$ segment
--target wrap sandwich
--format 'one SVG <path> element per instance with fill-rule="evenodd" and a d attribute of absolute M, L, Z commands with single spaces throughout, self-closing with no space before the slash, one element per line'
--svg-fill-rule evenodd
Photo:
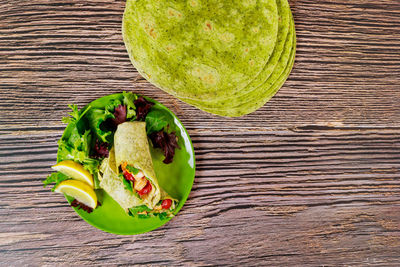
<path fill-rule="evenodd" d="M 119 125 L 114 136 L 114 145 L 110 151 L 109 157 L 104 159 L 101 165 L 100 170 L 101 174 L 99 178 L 101 187 L 127 212 L 133 215 L 140 215 L 144 216 L 153 215 L 172 216 L 178 201 L 169 196 L 159 185 L 154 169 L 146 132 L 146 122 L 133 121 L 135 122 L 125 122 Z"/>

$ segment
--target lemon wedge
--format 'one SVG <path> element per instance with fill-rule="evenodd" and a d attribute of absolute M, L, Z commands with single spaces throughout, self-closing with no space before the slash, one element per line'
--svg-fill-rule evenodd
<path fill-rule="evenodd" d="M 93 177 L 88 171 L 84 169 L 84 167 L 80 164 L 71 160 L 64 160 L 53 166 L 51 168 L 62 173 L 67 176 L 72 178 L 86 183 L 92 187 L 94 186 Z"/>
<path fill-rule="evenodd" d="M 55 192 L 62 193 L 74 198 L 85 205 L 94 209 L 97 207 L 97 197 L 92 187 L 85 183 L 80 181 L 71 179 L 72 180 L 66 180 L 62 182 L 56 187 Z"/>

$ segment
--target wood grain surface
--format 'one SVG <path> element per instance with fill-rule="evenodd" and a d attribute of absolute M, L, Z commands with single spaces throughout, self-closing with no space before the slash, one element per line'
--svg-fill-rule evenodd
<path fill-rule="evenodd" d="M 148 83 L 132 67 L 122 41 L 121 28 L 124 1 L 118 0 L 18 0 L 0 0 L 0 266 L 107 265 L 131 265 L 202 266 L 206 265 L 325 266 L 400 266 L 400 2 L 396 0 L 337 0 L 333 1 L 293 0 L 291 4 L 295 19 L 298 39 L 297 59 L 291 76 L 279 93 L 263 108 L 245 117 L 230 119 L 210 115 L 177 100 Z M 195 147 L 197 166 L 195 184 L 187 202 L 177 217 L 164 226 L 152 232 L 136 236 L 117 236 L 100 231 L 85 223 L 67 204 L 63 197 L 43 188 L 41 181 L 51 171 L 49 166 L 56 162 L 57 142 L 65 126 L 59 120 L 67 113 L 67 103 L 76 103 L 81 107 L 96 98 L 123 90 L 134 91 L 154 98 L 173 110 L 180 118 L 191 136 Z"/>

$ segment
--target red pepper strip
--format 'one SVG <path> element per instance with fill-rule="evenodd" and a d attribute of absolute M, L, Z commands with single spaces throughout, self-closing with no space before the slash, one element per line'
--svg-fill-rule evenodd
<path fill-rule="evenodd" d="M 134 176 L 130 173 L 126 171 L 124 171 L 123 174 L 126 180 L 132 181 L 136 181 L 135 180 Z"/>
<path fill-rule="evenodd" d="M 142 190 L 138 191 L 138 193 L 141 197 L 142 196 L 149 193 L 151 191 L 152 187 L 150 181 L 149 182 L 148 180 L 146 185 Z"/>

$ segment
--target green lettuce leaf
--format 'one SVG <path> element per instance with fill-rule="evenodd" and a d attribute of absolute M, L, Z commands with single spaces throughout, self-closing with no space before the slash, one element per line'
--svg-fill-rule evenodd
<path fill-rule="evenodd" d="M 132 182 L 125 179 L 122 175 L 121 173 L 123 184 L 124 184 L 124 188 L 132 192 L 133 192 L 133 187 Z"/>
<path fill-rule="evenodd" d="M 161 212 L 163 213 L 159 213 L 158 215 L 161 220 L 163 220 L 169 217 L 167 213 L 165 212 Z"/>
<path fill-rule="evenodd" d="M 70 134 L 70 137 L 66 140 L 61 138 L 58 142 L 59 148 L 58 155 L 63 161 L 68 159 L 82 163 L 89 157 L 90 149 L 92 138 L 90 131 L 85 131 L 83 135 L 80 135 L 77 127 L 72 127 Z"/>
<path fill-rule="evenodd" d="M 130 165 L 127 165 L 126 168 L 128 171 L 134 175 L 138 174 L 139 171 L 140 170 Z"/>
<path fill-rule="evenodd" d="M 148 212 L 153 211 L 150 209 L 145 205 L 141 205 L 141 206 L 134 207 L 129 209 L 129 210 L 133 215 L 137 215 L 137 213 L 145 211 Z"/>
<path fill-rule="evenodd" d="M 102 123 L 106 121 L 106 120 L 110 118 L 114 118 L 114 116 L 108 109 L 102 110 L 104 109 L 96 109 L 93 108 L 87 113 L 86 117 L 90 127 L 97 138 L 103 142 L 107 143 L 111 143 L 113 135 L 112 131 L 103 127 Z"/>
<path fill-rule="evenodd" d="M 123 103 L 118 99 L 114 99 L 110 101 L 105 107 L 105 111 L 107 111 L 111 113 L 113 113 L 116 107 L 117 107 Z"/>
<path fill-rule="evenodd" d="M 161 130 L 168 125 L 168 120 L 166 115 L 165 112 L 157 109 L 155 109 L 150 111 L 147 115 L 145 120 L 146 124 L 146 130 L 147 134 L 151 134 L 151 133 L 160 131 Z"/>
<path fill-rule="evenodd" d="M 51 190 L 52 191 L 56 190 L 55 189 L 62 181 L 66 180 L 71 179 L 71 178 L 65 175 L 60 172 L 57 172 L 53 173 L 48 176 L 47 176 L 46 180 L 43 181 L 44 187 L 52 183 L 56 183 L 55 184 Z"/>
<path fill-rule="evenodd" d="M 127 117 L 126 115 L 127 120 L 134 119 L 135 119 L 136 115 L 136 108 L 134 104 L 134 102 L 137 98 L 137 95 L 130 92 L 125 92 L 125 91 L 121 94 L 123 94 L 123 104 L 126 105 L 127 109 Z"/>
<path fill-rule="evenodd" d="M 94 189 L 101 189 L 100 185 L 100 181 L 98 177 L 99 174 L 97 170 L 95 173 L 92 173 L 93 176 L 94 186 L 93 185 Z"/>
<path fill-rule="evenodd" d="M 86 113 L 90 108 L 90 107 L 85 108 L 80 111 L 78 110 L 78 106 L 74 104 L 69 104 L 68 107 L 71 108 L 72 111 L 68 113 L 71 116 L 64 117 L 62 118 L 62 122 L 65 123 L 77 123 Z"/>

